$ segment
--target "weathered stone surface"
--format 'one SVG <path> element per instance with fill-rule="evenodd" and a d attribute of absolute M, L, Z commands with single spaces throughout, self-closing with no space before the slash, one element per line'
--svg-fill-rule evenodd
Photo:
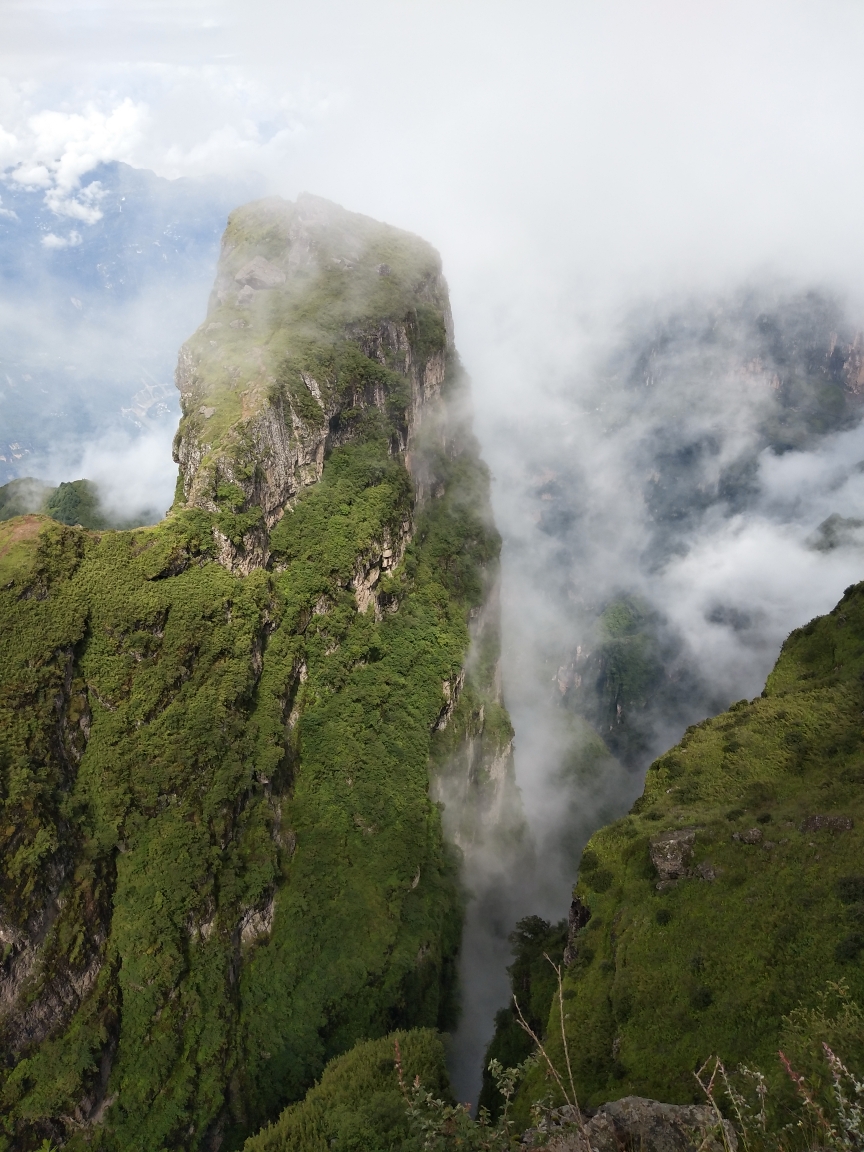
<path fill-rule="evenodd" d="M 257 256 L 241 268 L 235 276 L 236 282 L 254 289 L 270 289 L 285 283 L 287 277 L 283 271 L 262 256 Z"/>
<path fill-rule="evenodd" d="M 854 823 L 851 817 L 840 815 L 811 815 L 804 820 L 801 826 L 801 832 L 831 831 L 836 832 L 847 831 L 853 829 Z"/>
<path fill-rule="evenodd" d="M 755 827 L 743 832 L 733 832 L 732 839 L 742 843 L 751 845 L 760 844 L 764 838 L 761 829 Z"/>
<path fill-rule="evenodd" d="M 695 837 L 695 829 L 678 829 L 657 835 L 650 842 L 650 851 L 651 859 L 661 882 L 677 879 L 687 875 L 687 867 L 692 854 Z"/>
<path fill-rule="evenodd" d="M 603 1105 L 580 1125 L 574 1111 L 569 1108 L 555 1109 L 547 1126 L 528 1131 L 522 1141 L 529 1147 L 543 1147 L 551 1152 L 656 1152 L 722 1152 L 725 1146 L 731 1152 L 737 1152 L 737 1137 L 730 1121 L 721 1121 L 709 1105 L 671 1105 L 640 1097 L 630 1096 Z"/>
<path fill-rule="evenodd" d="M 393 437 L 392 451 L 401 454 L 414 482 L 417 505 L 436 494 L 414 449 L 421 424 L 444 445 L 448 426 L 441 402 L 447 367 L 453 356 L 452 318 L 438 254 L 421 240 L 307 195 L 292 204 L 276 199 L 238 210 L 229 222 L 206 323 L 181 349 L 176 374 L 183 416 L 173 449 L 183 478 L 178 505 L 220 512 L 220 487 L 233 487 L 232 515 L 258 514 L 258 519 L 216 540 L 218 559 L 232 572 L 243 575 L 269 563 L 268 535 L 292 500 L 320 478 L 326 454 L 356 437 L 360 411 L 388 411 L 397 400 L 385 391 L 380 372 L 340 375 L 331 363 L 333 348 L 352 346 L 375 367 L 402 377 L 405 387 L 397 405 L 404 408 Z M 368 315 L 368 303 L 381 288 L 381 265 L 367 266 L 379 250 L 394 254 L 384 277 L 394 292 L 381 316 Z M 282 237 L 283 251 L 254 254 L 254 246 L 273 230 Z M 435 331 L 430 342 L 420 329 L 431 322 Z M 313 322 L 306 315 L 304 301 L 318 318 Z M 316 293 L 323 293 L 329 304 L 323 309 Z M 385 558 L 379 553 L 375 563 L 383 571 Z M 382 544 L 397 551 L 397 541 Z"/>

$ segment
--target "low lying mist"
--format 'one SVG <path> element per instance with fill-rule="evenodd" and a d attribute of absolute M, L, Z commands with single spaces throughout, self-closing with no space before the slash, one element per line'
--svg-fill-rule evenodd
<path fill-rule="evenodd" d="M 253 181 L 167 180 L 121 163 L 97 164 L 58 201 L 55 189 L 17 182 L 15 170 L 4 173 L 0 219 L 0 483 L 31 475 L 52 486 L 85 478 L 97 484 L 106 518 L 112 522 L 150 522 L 160 519 L 172 501 L 176 471 L 171 459 L 171 441 L 180 415 L 173 376 L 179 346 L 204 318 L 222 232 L 230 209 L 254 194 Z"/>
<path fill-rule="evenodd" d="M 508 1001 L 501 971 L 508 961 L 507 935 L 520 917 L 533 912 L 555 922 L 566 916 L 582 846 L 595 829 L 626 812 L 642 788 L 646 768 L 693 723 L 761 690 L 788 631 L 834 606 L 846 586 L 864 577 L 864 337 L 839 300 L 827 292 L 771 286 L 629 309 L 623 316 L 573 320 L 568 357 L 538 390 L 510 391 L 507 405 L 485 405 L 480 416 L 482 442 L 493 471 L 496 515 L 504 537 L 502 594 L 504 695 L 516 730 L 516 772 L 535 848 L 535 869 L 492 878 L 470 909 L 462 971 L 467 1010 L 456 1046 L 479 1062 L 454 1061 L 454 1078 L 461 1098 L 475 1098 L 493 1014 L 486 1006 L 498 995 L 497 1009 Z"/>

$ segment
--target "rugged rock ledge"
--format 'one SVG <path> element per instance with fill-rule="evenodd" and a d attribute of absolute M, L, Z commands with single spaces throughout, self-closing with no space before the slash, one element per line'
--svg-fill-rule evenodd
<path fill-rule="evenodd" d="M 527 1130 L 521 1141 L 526 1149 L 543 1148 L 551 1152 L 586 1152 L 586 1142 L 591 1152 L 619 1152 L 623 1149 L 642 1152 L 737 1152 L 738 1140 L 733 1125 L 727 1120 L 719 1121 L 713 1108 L 707 1105 L 671 1105 L 633 1095 L 600 1106 L 579 1123 L 571 1108 L 554 1109 L 544 1126 Z"/>
<path fill-rule="evenodd" d="M 404 455 L 422 499 L 429 482 L 409 451 L 426 416 L 437 417 L 448 364 L 454 353 L 450 307 L 437 253 L 422 241 L 308 194 L 291 203 L 271 199 L 234 212 L 229 222 L 206 321 L 181 351 L 176 376 L 184 415 L 173 448 L 181 473 L 182 503 L 216 513 L 228 510 L 236 519 L 232 530 L 220 531 L 220 562 L 243 573 L 268 563 L 267 536 L 290 502 L 321 476 L 324 460 L 333 448 L 357 439 L 358 417 L 365 409 L 400 410 L 391 430 L 391 451 Z"/>

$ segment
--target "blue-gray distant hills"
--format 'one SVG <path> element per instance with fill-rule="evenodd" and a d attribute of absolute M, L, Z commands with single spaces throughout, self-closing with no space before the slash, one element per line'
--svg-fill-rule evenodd
<path fill-rule="evenodd" d="M 121 424 L 131 431 L 178 414 L 172 380 L 176 347 L 203 314 L 220 239 L 229 210 L 250 193 L 250 182 L 188 179 L 168 180 L 122 163 L 99 164 L 82 179 L 77 199 L 102 213 L 94 223 L 57 214 L 46 202 L 45 190 L 21 187 L 7 171 L 0 190 L 0 483 L 28 474 L 43 455 L 73 452 L 75 445 Z"/>

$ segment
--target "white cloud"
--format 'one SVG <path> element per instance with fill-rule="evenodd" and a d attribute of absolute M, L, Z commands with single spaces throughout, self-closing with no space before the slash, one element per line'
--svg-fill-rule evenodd
<path fill-rule="evenodd" d="M 0 172 L 14 162 L 17 156 L 19 147 L 19 142 L 16 136 L 12 133 L 5 130 L 0 125 Z"/>
<path fill-rule="evenodd" d="M 30 161 L 20 161 L 8 176 L 9 180 L 24 187 L 31 188 L 44 188 L 50 186 L 51 180 L 50 170 L 43 164 Z"/>
<path fill-rule="evenodd" d="M 105 111 L 91 103 L 81 112 L 43 110 L 26 118 L 23 130 L 14 135 L 0 127 L 0 158 L 5 159 L 6 179 L 24 187 L 45 190 L 45 203 L 56 216 L 74 219 L 90 226 L 103 216 L 99 206 L 102 190 L 97 181 L 80 189 L 81 178 L 101 162 L 120 160 L 131 161 L 141 138 L 147 115 L 146 105 L 126 97 Z M 42 242 L 48 247 L 59 247 L 81 242 L 53 237 Z"/>
<path fill-rule="evenodd" d="M 41 243 L 44 248 L 55 250 L 78 246 L 82 243 L 82 235 L 78 232 L 74 230 L 64 237 L 50 232 L 42 237 Z"/>
<path fill-rule="evenodd" d="M 76 219 L 86 224 L 94 224 L 103 216 L 98 204 L 105 193 L 99 181 L 92 181 L 70 197 L 68 190 L 55 186 L 46 193 L 45 201 L 48 207 L 57 215 Z"/>

